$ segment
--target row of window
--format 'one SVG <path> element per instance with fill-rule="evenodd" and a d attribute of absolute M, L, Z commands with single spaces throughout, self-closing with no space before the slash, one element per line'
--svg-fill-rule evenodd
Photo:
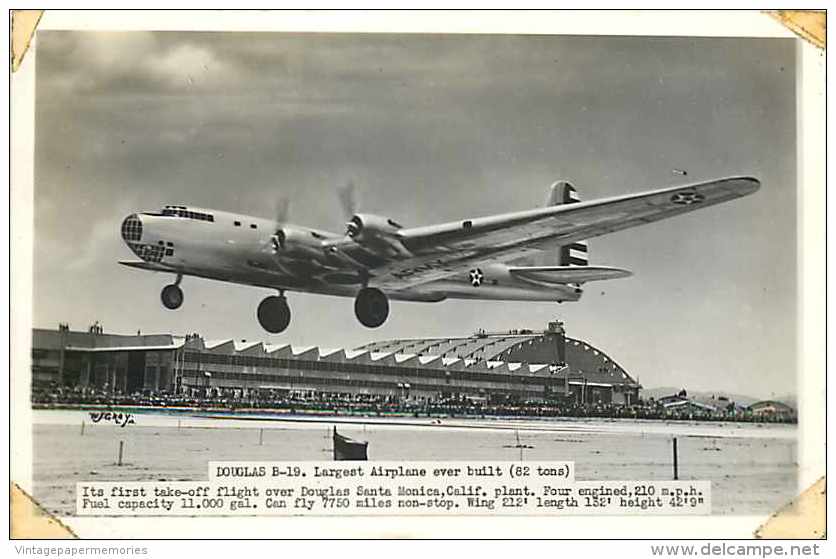
<path fill-rule="evenodd" d="M 207 364 L 272 368 L 362 374 L 389 376 L 421 376 L 428 378 L 464 381 L 476 381 L 500 383 L 540 384 L 564 386 L 565 379 L 556 377 L 537 377 L 525 374 L 510 376 L 506 374 L 465 370 L 449 370 L 430 368 L 396 367 L 381 365 L 298 360 L 262 357 L 245 355 L 205 354 L 194 352 L 186 352 L 184 360 L 188 363 Z"/>
<path fill-rule="evenodd" d="M 219 380 L 276 383 L 286 383 L 291 387 L 294 382 L 298 385 L 313 385 L 329 387 L 346 386 L 387 389 L 388 390 L 403 390 L 403 385 L 399 386 L 397 382 L 356 379 L 342 379 L 318 377 L 296 377 L 287 375 L 269 374 L 249 374 L 209 371 L 212 381 Z M 409 389 L 434 392 L 439 390 L 440 386 L 436 384 L 432 384 L 409 382 Z M 183 379 L 191 379 L 190 385 L 205 382 L 205 377 L 202 373 L 190 371 L 183 371 Z M 543 390 L 532 390 L 516 389 L 509 387 L 503 387 L 503 392 L 522 395 L 539 395 Z"/>
<path fill-rule="evenodd" d="M 214 215 L 195 211 L 188 210 L 183 206 L 166 206 L 161 213 L 165 216 L 172 216 L 198 220 L 211 222 L 215 222 Z M 242 222 L 238 220 L 234 220 L 234 227 L 242 227 Z M 251 222 L 248 226 L 252 229 L 257 229 L 257 224 Z M 123 224 L 123 233 L 126 227 Z"/>
<path fill-rule="evenodd" d="M 183 207 L 168 206 L 162 210 L 162 215 L 167 216 L 171 216 L 191 219 L 212 222 L 214 222 L 214 215 L 205 213 L 187 210 Z"/>

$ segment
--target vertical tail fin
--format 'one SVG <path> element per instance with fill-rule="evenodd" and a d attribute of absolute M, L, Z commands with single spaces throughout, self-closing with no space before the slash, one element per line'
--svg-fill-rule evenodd
<path fill-rule="evenodd" d="M 563 181 L 559 181 L 554 183 L 550 186 L 549 193 L 546 200 L 545 207 L 549 207 L 559 205 L 563 203 L 564 195 L 564 186 L 569 184 Z"/>
<path fill-rule="evenodd" d="M 588 265 L 588 249 L 586 241 L 581 241 L 562 246 L 557 249 L 543 252 L 537 256 L 524 258 L 514 262 L 518 265 L 536 266 L 555 265 L 568 266 L 573 265 L 584 266 Z M 545 204 L 546 207 L 581 202 L 575 187 L 566 181 L 557 181 L 551 185 Z"/>
<path fill-rule="evenodd" d="M 553 192 L 559 196 L 562 204 L 568 204 L 580 202 L 580 198 L 574 186 L 565 181 L 558 181 L 552 185 Z"/>

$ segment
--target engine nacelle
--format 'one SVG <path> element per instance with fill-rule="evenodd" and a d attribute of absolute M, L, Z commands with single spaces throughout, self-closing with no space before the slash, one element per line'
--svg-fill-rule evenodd
<path fill-rule="evenodd" d="M 322 260 L 324 256 L 320 240 L 309 231 L 297 228 L 285 226 L 277 230 L 272 240 L 274 250 L 277 254 L 281 254 L 293 258 L 312 260 Z"/>
<path fill-rule="evenodd" d="M 347 224 L 347 235 L 356 241 L 362 243 L 394 237 L 397 231 L 403 227 L 401 225 L 389 218 L 372 214 L 355 214 Z"/>
<path fill-rule="evenodd" d="M 398 230 L 402 229 L 401 225 L 389 218 L 371 214 L 355 214 L 347 224 L 347 235 L 356 242 L 362 245 L 367 249 L 386 257 L 405 258 L 412 256 L 408 249 L 404 246 L 397 234 Z"/>

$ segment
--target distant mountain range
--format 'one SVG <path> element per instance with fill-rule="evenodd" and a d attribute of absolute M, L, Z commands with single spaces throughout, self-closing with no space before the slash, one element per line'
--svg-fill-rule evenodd
<path fill-rule="evenodd" d="M 699 402 L 710 403 L 715 402 L 722 397 L 739 405 L 746 406 L 756 402 L 768 399 L 778 401 L 797 409 L 797 398 L 793 395 L 785 395 L 780 397 L 770 398 L 759 398 L 722 391 L 711 392 L 707 391 L 691 391 L 686 388 L 688 398 Z M 642 389 L 639 394 L 645 400 L 651 398 L 658 399 L 665 396 L 676 395 L 683 388 L 671 387 L 656 387 L 658 388 Z"/>

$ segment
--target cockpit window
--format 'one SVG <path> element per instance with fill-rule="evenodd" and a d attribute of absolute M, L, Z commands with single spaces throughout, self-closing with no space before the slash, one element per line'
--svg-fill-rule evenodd
<path fill-rule="evenodd" d="M 177 217 L 212 222 L 214 222 L 214 215 L 201 212 L 192 211 L 186 210 L 185 206 L 167 206 L 160 212 L 164 216 Z"/>
<path fill-rule="evenodd" d="M 122 224 L 121 231 L 123 239 L 127 242 L 140 242 L 142 235 L 142 223 L 135 213 L 125 219 Z"/>

